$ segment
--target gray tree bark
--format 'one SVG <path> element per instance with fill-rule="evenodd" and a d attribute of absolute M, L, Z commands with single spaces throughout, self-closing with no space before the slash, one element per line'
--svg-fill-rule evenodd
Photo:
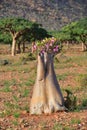
<path fill-rule="evenodd" d="M 58 83 L 54 69 L 53 60 L 53 56 L 54 55 L 45 53 L 43 54 L 39 54 L 38 57 L 37 74 L 36 80 L 35 83 L 33 90 L 33 94 L 31 99 L 30 108 L 30 113 L 33 114 L 34 114 L 51 113 L 59 111 L 61 111 L 65 110 L 63 95 L 62 95 L 60 87 Z"/>

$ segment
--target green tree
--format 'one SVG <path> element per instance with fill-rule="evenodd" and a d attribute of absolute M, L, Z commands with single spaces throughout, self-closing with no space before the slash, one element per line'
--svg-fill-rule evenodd
<path fill-rule="evenodd" d="M 25 34 L 21 36 L 18 40 L 18 52 L 21 52 L 20 45 L 22 42 L 23 44 L 23 53 L 25 50 L 25 41 L 29 41 L 31 44 L 31 42 L 44 39 L 46 37 L 47 38 L 52 36 L 50 35 L 49 35 L 47 31 L 43 28 L 42 27 L 40 24 L 36 23 L 34 23 L 30 29 L 26 32 L 25 33 Z"/>
<path fill-rule="evenodd" d="M 18 43 L 18 49 L 20 53 L 20 46 L 21 40 L 24 44 L 24 41 L 29 40 L 27 41 L 32 41 L 38 39 L 36 40 L 40 40 L 44 38 L 49 36 L 46 30 L 42 28 L 41 29 L 41 25 L 37 23 L 33 22 L 20 18 L 3 18 L 5 19 L 1 19 L 0 22 L 0 32 L 1 30 L 0 34 L 1 33 L 0 37 L 1 41 L 3 40 L 4 42 L 3 37 L 6 41 L 7 39 L 7 42 L 11 42 L 12 39 L 12 56 L 14 56 L 16 52 L 16 43 Z M 7 31 L 7 35 L 6 33 Z"/>
<path fill-rule="evenodd" d="M 22 35 L 29 30 L 33 23 L 27 20 L 19 18 L 3 18 L 5 19 L 1 19 L 0 22 L 0 30 L 2 31 L 3 29 L 3 32 L 9 32 L 12 38 L 12 56 L 16 55 L 15 54 L 16 46 L 17 39 Z"/>
<path fill-rule="evenodd" d="M 76 22 L 76 24 L 73 29 L 73 34 L 75 37 L 77 41 L 82 42 L 82 51 L 86 51 L 87 49 L 87 18 L 83 19 L 79 20 L 81 21 Z"/>
<path fill-rule="evenodd" d="M 12 40 L 11 36 L 9 36 L 11 35 L 5 32 L 3 33 L 4 32 L 0 32 L 0 42 L 7 43 L 7 44 L 11 44 Z"/>
<path fill-rule="evenodd" d="M 78 21 L 74 22 L 73 22 L 70 24 L 62 28 L 61 32 L 64 33 L 64 37 L 63 36 L 62 34 L 62 39 L 66 36 L 66 39 L 72 41 L 73 40 L 74 41 L 78 41 L 79 43 L 82 42 L 82 48 L 83 52 L 85 50 L 87 50 L 87 18 L 83 19 L 82 19 Z"/>

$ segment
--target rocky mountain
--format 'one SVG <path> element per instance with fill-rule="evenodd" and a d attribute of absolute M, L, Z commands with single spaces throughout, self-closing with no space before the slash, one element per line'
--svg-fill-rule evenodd
<path fill-rule="evenodd" d="M 57 30 L 61 28 L 63 26 L 73 21 L 75 21 L 81 18 L 87 17 L 87 0 L 0 0 L 0 18 L 3 17 L 22 17 L 32 21 L 35 21 L 43 25 L 43 27 L 49 30 Z"/>

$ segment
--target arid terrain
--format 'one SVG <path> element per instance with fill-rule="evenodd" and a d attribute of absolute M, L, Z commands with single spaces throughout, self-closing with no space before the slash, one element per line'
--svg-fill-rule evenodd
<path fill-rule="evenodd" d="M 36 76 L 36 69 L 37 61 L 35 60 L 29 61 L 27 57 L 28 57 L 28 53 L 20 54 L 15 55 L 17 56 L 12 57 L 9 52 L 9 48 L 8 45 L 0 45 L 0 130 L 87 130 L 87 52 L 81 52 L 80 50 L 70 49 L 69 50 L 63 49 L 61 53 L 57 54 L 57 55 L 54 61 L 56 75 L 62 91 L 64 98 L 66 95 L 66 89 L 70 91 L 72 94 L 71 96 L 72 100 L 71 98 L 72 102 L 74 96 L 76 100 L 76 104 L 71 105 L 70 109 L 66 112 L 59 112 L 46 115 L 45 114 L 41 115 L 30 115 L 29 110 L 30 101 L 35 80 Z M 26 59 L 28 60 L 23 60 Z"/>

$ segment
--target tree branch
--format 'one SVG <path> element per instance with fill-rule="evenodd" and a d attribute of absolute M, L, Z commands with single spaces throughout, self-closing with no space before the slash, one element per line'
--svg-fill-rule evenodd
<path fill-rule="evenodd" d="M 29 28 L 25 28 L 25 29 L 15 33 L 15 37 L 16 39 L 22 35 L 24 33 L 30 30 Z"/>

